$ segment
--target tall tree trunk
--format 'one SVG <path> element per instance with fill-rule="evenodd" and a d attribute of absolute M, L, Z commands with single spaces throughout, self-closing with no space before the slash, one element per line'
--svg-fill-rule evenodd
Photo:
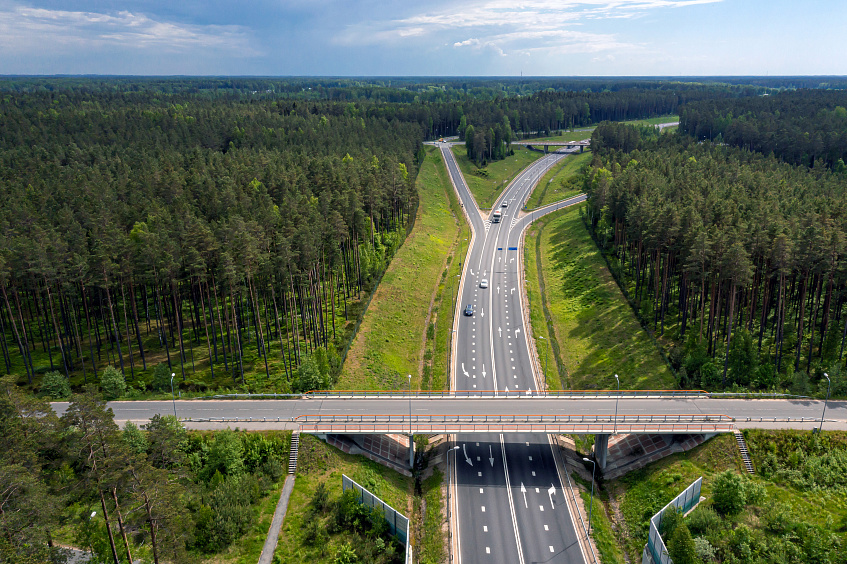
<path fill-rule="evenodd" d="M 106 286 L 105 291 L 106 289 L 107 300 L 111 321 L 113 334 L 117 348 L 120 362 L 121 372 L 124 373 L 124 364 L 119 335 L 117 329 L 117 323 L 116 323 L 108 286 L 108 280 L 105 270 L 103 271 Z"/>
<path fill-rule="evenodd" d="M 202 282 L 198 280 L 198 290 L 200 295 L 201 305 L 201 310 L 203 311 L 202 322 L 206 337 L 209 356 L 209 360 L 211 375 L 211 377 L 214 381 L 214 360 L 212 356 L 212 351 L 211 342 L 209 334 L 208 323 L 206 317 L 205 306 L 202 286 Z"/>
<path fill-rule="evenodd" d="M 55 317 L 52 296 L 47 278 L 44 279 L 44 280 L 48 298 L 48 302 L 51 318 L 59 347 L 62 359 L 66 377 L 70 378 L 68 366 L 66 358 L 65 349 L 60 333 L 59 327 Z"/>
<path fill-rule="evenodd" d="M 181 320 L 180 310 L 177 298 L 176 282 L 172 279 L 170 283 L 171 284 L 174 312 L 174 319 L 179 337 L 180 357 L 181 373 L 183 382 L 186 380 L 184 364 L 186 360 L 183 338 L 183 330 Z"/>
<path fill-rule="evenodd" d="M 12 312 L 5 287 L 3 284 L 2 289 L 4 298 L 13 328 L 16 340 L 24 362 L 24 365 L 30 387 L 33 383 L 33 372 L 27 362 L 28 356 L 28 345 L 22 340 L 15 321 L 13 312 Z"/>
<path fill-rule="evenodd" d="M 730 309 L 728 319 L 727 344 L 726 344 L 724 368 L 723 373 L 723 388 L 726 389 L 726 378 L 728 366 L 728 362 L 732 333 L 732 329 L 734 318 L 734 311 L 736 291 L 734 280 L 730 280 Z"/>
<path fill-rule="evenodd" d="M 123 521 L 122 515 L 121 515 L 119 503 L 115 486 L 112 489 L 112 494 L 116 509 L 115 507 L 120 532 L 124 543 L 129 564 L 133 564 L 133 560 Z"/>
<path fill-rule="evenodd" d="M 125 327 L 127 339 L 129 362 L 130 362 L 131 376 L 134 380 L 134 362 L 132 348 L 132 338 L 130 328 L 128 321 L 128 317 L 126 305 L 126 296 L 123 281 L 122 279 L 120 284 L 121 290 L 122 306 L 124 317 Z"/>
<path fill-rule="evenodd" d="M 115 564 L 120 564 L 116 546 L 112 530 L 104 495 L 102 490 L 98 485 L 97 487 L 100 498 L 102 509 L 108 535 L 109 542 Z"/>

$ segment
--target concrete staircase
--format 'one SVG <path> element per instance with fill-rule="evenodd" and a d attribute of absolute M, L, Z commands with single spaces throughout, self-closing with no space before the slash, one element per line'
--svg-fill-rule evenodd
<path fill-rule="evenodd" d="M 291 443 L 289 461 L 289 471 L 288 473 L 292 475 L 295 474 L 296 469 L 299 446 L 299 434 L 299 432 L 292 433 L 291 439 Z"/>
<path fill-rule="evenodd" d="M 756 473 L 750 459 L 748 449 L 742 433 L 736 429 L 734 433 L 738 446 L 740 452 L 746 469 L 748 473 L 752 474 Z"/>

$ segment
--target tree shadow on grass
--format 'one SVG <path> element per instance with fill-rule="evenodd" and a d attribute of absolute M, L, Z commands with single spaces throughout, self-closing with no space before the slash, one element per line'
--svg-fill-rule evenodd
<path fill-rule="evenodd" d="M 551 303 L 563 304 L 568 316 L 574 319 L 576 325 L 560 336 L 567 342 L 559 344 L 574 353 L 569 359 L 571 383 L 574 388 L 595 389 L 614 389 L 617 385 L 613 374 L 619 374 L 622 388 L 666 388 L 673 385 L 673 378 L 651 339 L 643 330 L 601 258 L 598 250 L 586 231 L 582 220 L 574 213 L 552 224 L 549 234 L 550 263 L 555 274 L 546 284 Z M 576 347 L 568 347 L 568 341 L 579 342 L 585 353 L 580 353 Z"/>

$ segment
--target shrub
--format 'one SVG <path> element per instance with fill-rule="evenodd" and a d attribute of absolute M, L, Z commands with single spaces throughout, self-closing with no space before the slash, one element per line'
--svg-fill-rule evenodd
<path fill-rule="evenodd" d="M 104 369 L 100 379 L 100 384 L 103 395 L 106 400 L 113 400 L 123 395 L 126 390 L 126 383 L 123 373 L 110 365 Z"/>
<path fill-rule="evenodd" d="M 744 478 L 728 469 L 716 476 L 712 485 L 713 495 L 713 504 L 716 510 L 723 515 L 734 515 L 741 511 L 746 502 Z"/>
<path fill-rule="evenodd" d="M 129 421 L 124 425 L 123 436 L 123 440 L 132 452 L 138 454 L 146 452 L 148 444 L 145 435 L 133 422 Z"/>
<path fill-rule="evenodd" d="M 715 561 L 716 557 L 716 552 L 714 548 L 708 540 L 702 537 L 696 537 L 693 539 L 694 543 L 694 547 L 698 558 L 705 562 Z"/>
<path fill-rule="evenodd" d="M 63 399 L 68 398 L 71 394 L 71 389 L 68 380 L 58 371 L 46 372 L 42 380 L 41 387 L 41 392 L 53 399 Z"/>
<path fill-rule="evenodd" d="M 153 373 L 153 380 L 151 386 L 156 391 L 171 391 L 171 376 L 172 372 L 167 363 L 160 363 L 155 366 Z"/>
<path fill-rule="evenodd" d="M 241 439 L 238 434 L 230 430 L 226 430 L 217 433 L 209 448 L 206 466 L 204 470 L 204 475 L 208 478 L 218 471 L 225 475 L 232 476 L 238 475 L 242 473 L 244 469 L 243 454 L 243 447 Z"/>
<path fill-rule="evenodd" d="M 700 505 L 687 517 L 687 525 L 692 534 L 702 536 L 707 536 L 715 534 L 720 530 L 722 522 L 720 517 L 712 507 Z"/>
<path fill-rule="evenodd" d="M 688 529 L 681 518 L 674 531 L 671 535 L 668 544 L 668 553 L 672 560 L 676 564 L 695 564 L 699 561 L 694 542 Z"/>

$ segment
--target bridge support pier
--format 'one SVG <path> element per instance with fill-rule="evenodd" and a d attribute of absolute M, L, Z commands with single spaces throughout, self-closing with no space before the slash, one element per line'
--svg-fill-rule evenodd
<path fill-rule="evenodd" d="M 582 144 L 580 147 L 580 153 L 583 153 L 584 152 L 584 148 L 585 148 Z"/>
<path fill-rule="evenodd" d="M 598 465 L 601 469 L 605 469 L 607 462 L 608 445 L 610 434 L 596 434 L 594 444 L 594 457 Z"/>
<path fill-rule="evenodd" d="M 415 450 L 414 435 L 409 435 L 409 468 L 414 469 L 415 454 Z"/>

